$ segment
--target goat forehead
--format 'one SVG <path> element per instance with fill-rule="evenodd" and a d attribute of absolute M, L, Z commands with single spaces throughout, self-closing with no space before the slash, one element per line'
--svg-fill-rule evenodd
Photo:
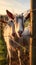
<path fill-rule="evenodd" d="M 24 20 L 22 16 L 16 16 L 15 21 L 15 27 L 18 27 L 18 25 L 20 29 L 20 27 L 23 28 L 24 26 L 23 20 L 24 22 Z"/>
<path fill-rule="evenodd" d="M 20 16 L 16 16 L 16 22 L 20 22 L 21 21 L 22 23 L 22 17 Z"/>

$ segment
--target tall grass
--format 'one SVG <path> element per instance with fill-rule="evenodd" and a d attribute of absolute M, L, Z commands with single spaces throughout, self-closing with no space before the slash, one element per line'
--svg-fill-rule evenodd
<path fill-rule="evenodd" d="M 6 65 L 6 63 L 7 57 L 6 59 L 7 51 L 5 42 L 3 38 L 4 37 L 0 37 L 0 65 Z M 2 35 L 1 34 L 1 36 L 2 36 Z"/>

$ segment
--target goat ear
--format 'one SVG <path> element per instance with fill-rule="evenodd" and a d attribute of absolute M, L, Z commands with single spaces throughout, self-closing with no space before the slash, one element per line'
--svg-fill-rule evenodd
<path fill-rule="evenodd" d="M 28 14 L 25 18 L 26 20 L 30 18 L 30 13 L 28 13 Z"/>
<path fill-rule="evenodd" d="M 30 13 L 28 13 L 24 20 L 25 23 L 27 20 L 28 19 L 30 19 Z"/>
<path fill-rule="evenodd" d="M 6 11 L 6 12 L 9 18 L 14 19 L 15 17 L 12 13 L 7 10 Z"/>

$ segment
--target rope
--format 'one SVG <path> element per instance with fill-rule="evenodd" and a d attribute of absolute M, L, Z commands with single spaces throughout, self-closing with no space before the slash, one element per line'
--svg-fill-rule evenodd
<path fill-rule="evenodd" d="M 36 11 L 36 9 L 32 9 L 32 10 L 29 11 L 32 12 Z"/>
<path fill-rule="evenodd" d="M 21 45 L 21 44 L 17 42 L 13 39 L 12 38 L 11 36 L 10 38 L 12 41 L 14 43 L 24 50 L 28 50 L 28 46 L 25 46 L 25 47 Z M 5 37 L 7 37 L 6 35 Z M 8 37 L 9 37 L 9 36 L 8 35 Z M 23 38 L 23 37 L 22 36 L 22 38 Z"/>
<path fill-rule="evenodd" d="M 28 46 L 26 46 L 26 48 L 20 44 L 19 43 L 12 39 L 12 36 L 11 39 L 13 41 L 13 43 L 17 44 L 18 46 L 21 47 L 23 50 L 28 50 Z M 27 49 L 26 49 L 27 48 Z"/>

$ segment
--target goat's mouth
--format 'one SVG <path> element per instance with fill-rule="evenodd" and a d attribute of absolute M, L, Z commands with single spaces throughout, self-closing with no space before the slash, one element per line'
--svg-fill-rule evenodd
<path fill-rule="evenodd" d="M 22 37 L 22 33 L 12 33 L 13 38 L 14 37 L 21 38 Z"/>
<path fill-rule="evenodd" d="M 19 37 L 22 37 L 21 33 L 20 35 L 19 33 Z"/>
<path fill-rule="evenodd" d="M 12 36 L 15 37 L 15 34 L 17 33 L 12 33 Z"/>
<path fill-rule="evenodd" d="M 19 39 L 20 38 L 22 37 L 22 34 L 19 34 L 17 35 Z"/>
<path fill-rule="evenodd" d="M 19 31 L 18 33 L 19 37 L 23 37 L 22 36 L 23 31 Z"/>

